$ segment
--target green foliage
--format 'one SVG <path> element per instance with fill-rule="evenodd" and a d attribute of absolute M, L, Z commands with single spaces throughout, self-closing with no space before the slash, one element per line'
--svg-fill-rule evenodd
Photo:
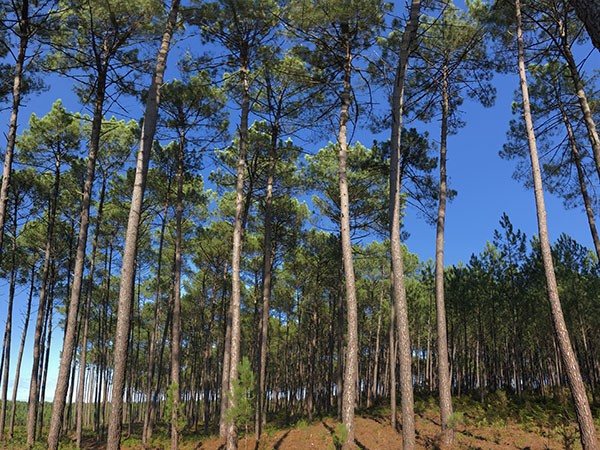
<path fill-rule="evenodd" d="M 333 435 L 333 439 L 334 443 L 336 449 L 341 449 L 346 440 L 348 436 L 348 429 L 344 423 L 338 423 L 335 428 Z"/>
<path fill-rule="evenodd" d="M 254 417 L 254 408 L 255 406 L 254 395 L 256 384 L 255 377 L 248 357 L 243 357 L 238 366 L 238 377 L 234 382 L 233 398 L 232 399 L 233 406 L 227 412 L 227 421 L 232 421 L 246 429 L 251 424 Z"/>
<path fill-rule="evenodd" d="M 465 417 L 463 412 L 459 411 L 454 411 L 451 416 L 448 422 L 448 426 L 451 428 L 456 429 L 456 428 L 464 425 L 465 421 Z"/>

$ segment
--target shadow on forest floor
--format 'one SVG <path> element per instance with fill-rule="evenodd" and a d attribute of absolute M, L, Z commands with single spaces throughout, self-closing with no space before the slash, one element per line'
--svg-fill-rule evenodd
<path fill-rule="evenodd" d="M 328 430 L 332 437 L 337 450 L 342 448 L 342 443 L 338 442 L 338 438 L 334 429 L 324 421 L 321 421 L 321 424 Z M 358 448 L 362 450 L 369 450 L 368 448 L 357 439 L 355 437 L 354 441 Z"/>

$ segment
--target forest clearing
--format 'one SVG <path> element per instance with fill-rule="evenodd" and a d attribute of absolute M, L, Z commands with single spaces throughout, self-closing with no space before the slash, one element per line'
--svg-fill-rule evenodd
<path fill-rule="evenodd" d="M 600 204 L 600 3 L 596 0 L 401 0 L 0 0 L 0 117 L 6 121 L 0 196 L 0 324 L 4 325 L 0 363 L 0 448 L 47 449 L 300 449 L 533 448 L 600 450 L 597 429 L 600 405 L 600 235 L 596 229 Z"/>

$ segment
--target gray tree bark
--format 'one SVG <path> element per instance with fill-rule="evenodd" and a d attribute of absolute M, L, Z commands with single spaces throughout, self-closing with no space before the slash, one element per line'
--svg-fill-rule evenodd
<path fill-rule="evenodd" d="M 412 379 L 412 358 L 407 309 L 406 292 L 404 284 L 404 272 L 401 242 L 400 237 L 400 217 L 401 203 L 400 196 L 401 184 L 400 161 L 402 122 L 405 82 L 409 56 L 415 41 L 418 28 L 421 0 L 412 0 L 410 8 L 410 18 L 404 31 L 394 83 L 392 98 L 392 121 L 390 187 L 390 232 L 392 296 L 395 308 L 399 349 L 401 405 L 402 413 L 402 440 L 404 449 L 414 449 L 416 444 L 414 413 L 414 401 Z M 390 367 L 395 364 L 395 360 L 390 362 Z M 390 387 L 395 390 L 395 385 Z"/>
<path fill-rule="evenodd" d="M 585 388 L 576 356 L 573 349 L 561 306 L 549 239 L 546 213 L 541 172 L 530 104 L 526 73 L 520 0 L 515 0 L 515 8 L 517 29 L 518 61 L 518 66 L 523 103 L 523 111 L 527 134 L 535 196 L 539 236 L 547 289 L 553 325 L 561 359 L 567 375 L 567 379 L 573 400 L 579 426 L 581 443 L 584 450 L 595 450 L 599 449 L 594 423 Z"/>
<path fill-rule="evenodd" d="M 578 16 L 585 26 L 587 31 L 590 36 L 595 47 L 600 51 L 600 3 L 596 0 L 569 0 L 575 9 Z"/>
<path fill-rule="evenodd" d="M 58 446 L 62 424 L 66 397 L 69 385 L 69 378 L 76 340 L 77 320 L 83 282 L 83 274 L 85 266 L 88 231 L 90 218 L 90 210 L 97 154 L 100 143 L 100 135 L 103 116 L 103 110 L 106 82 L 106 72 L 109 68 L 105 65 L 98 75 L 96 82 L 97 86 L 90 140 L 90 148 L 86 168 L 86 175 L 81 204 L 80 226 L 77 244 L 76 257 L 67 318 L 59 371 L 53 404 L 52 414 L 47 442 L 49 450 L 56 450 Z"/>
<path fill-rule="evenodd" d="M 339 122 L 338 141 L 339 150 L 338 161 L 340 200 L 340 232 L 345 285 L 347 324 L 347 345 L 344 372 L 342 410 L 342 421 L 346 429 L 347 434 L 342 449 L 355 449 L 354 435 L 355 437 L 354 412 L 356 400 L 356 388 L 358 357 L 358 324 L 357 301 L 353 260 L 350 223 L 350 208 L 347 169 L 348 144 L 347 139 L 347 123 L 349 119 L 349 110 L 351 99 L 351 80 L 352 60 L 350 50 L 350 42 L 348 24 L 342 24 L 341 29 L 345 45 L 346 58 L 343 91 L 341 95 L 341 106 Z"/>
<path fill-rule="evenodd" d="M 238 376 L 238 365 L 240 361 L 241 345 L 241 279 L 240 275 L 244 228 L 244 178 L 245 174 L 248 142 L 248 125 L 250 105 L 248 72 L 249 68 L 248 44 L 244 43 L 240 57 L 241 86 L 243 91 L 242 95 L 240 124 L 239 129 L 239 151 L 237 165 L 236 194 L 231 271 L 232 271 L 231 314 L 231 327 L 229 353 L 229 366 L 228 395 L 226 413 L 234 406 L 234 389 Z M 226 427 L 226 450 L 237 450 L 238 438 L 237 426 L 235 419 L 230 417 Z"/>
<path fill-rule="evenodd" d="M 160 101 L 160 90 L 163 83 L 164 74 L 172 36 L 176 26 L 180 0 L 172 0 L 154 71 L 146 102 L 140 147 L 138 154 L 131 204 L 128 221 L 125 247 L 122 263 L 114 353 L 113 387 L 108 429 L 107 450 L 118 450 L 120 446 L 123 404 L 127 359 L 127 353 L 135 277 L 135 271 L 137 251 L 137 241 L 148 168 L 158 117 L 158 108 Z"/>
<path fill-rule="evenodd" d="M 444 241 L 447 195 L 447 175 L 446 164 L 449 106 L 449 99 L 447 73 L 447 67 L 444 63 L 443 69 L 442 90 L 442 114 L 439 171 L 440 175 L 439 198 L 436 237 L 435 284 L 437 329 L 439 406 L 440 406 L 442 441 L 444 445 L 451 446 L 453 441 L 453 432 L 450 426 L 450 420 L 452 413 L 451 384 L 448 357 L 448 351 L 444 283 Z"/>

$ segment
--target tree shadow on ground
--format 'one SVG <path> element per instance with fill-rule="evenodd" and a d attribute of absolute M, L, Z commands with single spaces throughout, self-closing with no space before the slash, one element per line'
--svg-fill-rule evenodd
<path fill-rule="evenodd" d="M 273 448 L 275 450 L 279 450 L 283 442 L 287 437 L 289 434 L 291 430 L 287 430 L 277 441 L 274 445 Z M 257 443 L 257 448 L 256 446 L 255 450 L 258 450 L 258 441 Z"/>
<path fill-rule="evenodd" d="M 342 448 L 341 443 L 338 442 L 336 438 L 335 430 L 324 421 L 321 421 L 321 424 L 328 430 L 332 437 L 337 450 Z M 355 437 L 354 441 L 358 448 L 362 450 L 369 450 L 368 448 L 357 439 Z"/>

